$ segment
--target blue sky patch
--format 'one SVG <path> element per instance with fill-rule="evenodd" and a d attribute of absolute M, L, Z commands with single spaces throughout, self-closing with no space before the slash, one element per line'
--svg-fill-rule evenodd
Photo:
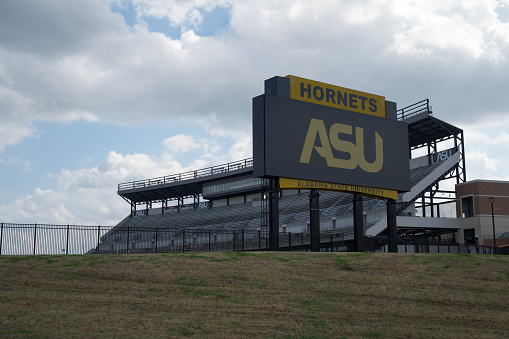
<path fill-rule="evenodd" d="M 131 125 L 127 126 L 104 123 L 81 121 L 76 121 L 66 124 L 55 122 L 44 122 L 38 121 L 33 124 L 40 133 L 40 138 L 26 138 L 23 142 L 6 147 L 6 151 L 0 155 L 0 171 L 5 178 L 19 178 L 15 180 L 7 180 L 2 183 L 2 190 L 0 196 L 0 205 L 10 204 L 12 199 L 29 194 L 33 194 L 35 187 L 43 190 L 56 189 L 56 178 L 63 169 L 73 171 L 85 168 L 92 168 L 102 163 L 110 150 L 123 155 L 139 153 L 153 156 L 157 158 L 166 153 L 170 152 L 162 142 L 166 139 L 179 134 L 194 136 L 205 136 L 212 139 L 201 124 L 181 120 L 178 121 Z M 203 149 L 193 149 L 192 151 L 175 154 L 177 160 L 185 167 L 203 154 Z M 222 147 L 222 154 L 226 153 L 234 141 L 229 138 L 214 138 Z M 112 184 L 113 190 L 118 183 L 116 182 Z"/>
<path fill-rule="evenodd" d="M 230 20 L 231 7 L 217 7 L 210 12 L 200 11 L 204 19 L 202 24 L 195 33 L 199 36 L 215 36 L 220 29 L 228 29 Z"/>
<path fill-rule="evenodd" d="M 212 11 L 208 12 L 201 8 L 197 8 L 203 18 L 203 22 L 198 27 L 190 26 L 174 25 L 166 18 L 159 18 L 152 16 L 144 16 L 141 18 L 147 25 L 149 32 L 155 32 L 162 33 L 175 40 L 180 38 L 182 33 L 190 29 L 194 30 L 196 35 L 204 37 L 215 36 L 219 30 L 228 29 L 230 20 L 231 7 L 215 7 Z M 131 2 L 125 2 L 121 4 L 117 3 L 112 3 L 111 8 L 112 12 L 121 14 L 124 18 L 127 26 L 132 27 L 138 23 L 137 13 L 135 8 Z"/>

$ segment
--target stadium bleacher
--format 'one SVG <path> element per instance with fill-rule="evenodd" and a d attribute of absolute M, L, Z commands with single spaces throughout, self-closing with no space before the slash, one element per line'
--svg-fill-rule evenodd
<path fill-rule="evenodd" d="M 218 231 L 233 231 L 266 232 L 266 216 L 263 211 L 264 199 L 267 188 L 264 180 L 256 187 L 247 185 L 243 192 L 225 189 L 223 194 L 216 192 L 204 209 L 195 202 L 208 199 L 203 194 L 203 186 L 223 182 L 227 188 L 229 182 L 252 179 L 252 159 L 245 159 L 236 162 L 181 174 L 175 174 L 164 177 L 119 184 L 117 193 L 131 204 L 131 213 L 101 239 L 105 248 L 119 242 L 127 242 L 126 229 L 134 233 L 128 236 L 130 242 L 151 241 L 151 232 L 169 230 L 172 235 L 164 241 L 166 246 L 179 239 L 186 230 L 198 232 L 194 241 L 200 240 L 199 232 Z M 423 208 L 429 207 L 425 202 L 426 195 L 437 194 L 439 182 L 449 179 L 465 181 L 463 138 L 462 130 L 433 117 L 428 101 L 416 104 L 415 112 L 412 112 L 412 107 L 403 109 L 398 119 L 408 122 L 409 130 L 409 139 L 411 150 L 427 148 L 429 153 L 417 162 L 421 164 L 412 168 L 410 172 L 411 192 L 401 192 L 398 196 L 399 213 L 420 199 Z M 324 234 L 341 234 L 343 241 L 353 239 L 352 206 L 352 194 L 329 191 L 320 191 L 320 218 Z M 280 195 L 279 204 L 279 223 L 281 232 L 294 233 L 306 233 L 309 219 L 309 192 L 304 190 L 288 194 L 283 190 Z M 385 200 L 363 197 L 363 209 L 365 213 L 364 230 L 368 230 L 385 217 Z M 437 145 L 446 140 L 454 140 L 454 149 L 447 159 L 436 160 L 433 155 L 441 151 Z M 180 207 L 184 200 L 192 198 L 194 202 L 191 209 L 184 210 Z M 244 196 L 244 203 L 226 203 L 240 196 Z M 167 209 L 168 204 L 178 202 L 171 213 Z M 151 208 L 159 202 L 163 204 L 157 210 Z M 224 206 L 214 203 L 223 198 Z M 261 241 L 254 236 L 250 239 L 254 242 Z M 247 196 L 259 197 L 248 201 Z M 137 213 L 142 206 L 146 207 L 141 213 Z"/>

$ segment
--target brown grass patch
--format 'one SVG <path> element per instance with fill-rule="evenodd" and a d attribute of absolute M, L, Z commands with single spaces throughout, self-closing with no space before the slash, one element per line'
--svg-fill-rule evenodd
<path fill-rule="evenodd" d="M 179 337 L 236 338 L 241 337 L 300 338 L 429 338 L 490 338 L 507 336 L 509 313 L 509 257 L 476 255 L 432 254 L 312 253 L 240 253 L 199 253 L 175 254 L 0 257 L 0 337 L 140 337 Z"/>

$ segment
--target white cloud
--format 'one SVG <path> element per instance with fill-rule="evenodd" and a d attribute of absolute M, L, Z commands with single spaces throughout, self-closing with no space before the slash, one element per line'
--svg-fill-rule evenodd
<path fill-rule="evenodd" d="M 58 183 L 58 187 L 54 189 L 43 190 L 37 187 L 33 193 L 14 199 L 11 204 L 0 206 L 0 213 L 4 222 L 63 224 L 108 225 L 115 225 L 129 213 L 130 209 L 129 205 L 116 194 L 118 184 L 181 173 L 242 159 L 250 155 L 251 144 L 249 135 L 242 135 L 239 139 L 234 139 L 228 155 L 221 154 L 221 148 L 219 144 L 223 142 L 223 137 L 214 137 L 198 139 L 192 136 L 180 134 L 167 139 L 162 142 L 169 147 L 169 152 L 156 157 L 145 154 L 120 154 L 111 150 L 100 164 L 94 167 L 75 170 L 62 169 L 59 174 L 50 174 Z M 179 158 L 186 159 L 185 152 L 192 149 L 199 150 L 197 154 L 186 163 Z"/>
<path fill-rule="evenodd" d="M 76 171 L 63 170 L 58 174 L 51 175 L 58 180 L 58 188 L 54 190 L 43 190 L 36 188 L 32 194 L 15 199 L 12 204 L 0 206 L 0 211 L 5 221 L 12 222 L 37 223 L 80 224 L 101 224 L 112 225 L 117 223 L 129 213 L 129 205 L 116 194 L 118 183 L 127 182 L 178 173 L 189 170 L 181 166 L 179 162 L 167 157 L 154 158 L 143 154 L 122 155 L 112 151 L 106 157 L 100 165 L 92 168 L 75 170 Z"/>
<path fill-rule="evenodd" d="M 507 118 L 498 120 L 486 119 L 486 122 L 474 125 L 467 125 L 464 129 L 464 135 L 466 147 L 466 159 L 468 180 L 479 179 L 504 180 L 509 180 L 509 135 L 506 131 L 507 122 Z"/>
<path fill-rule="evenodd" d="M 462 2 L 423 1 L 399 2 L 379 1 L 351 2 L 345 1 L 315 2 L 293 1 L 133 1 L 138 15 L 165 18 L 176 24 L 183 24 L 188 14 L 197 9 L 209 11 L 217 7 L 231 6 L 231 28 L 214 37 L 199 37 L 187 28 L 178 41 L 149 30 L 146 26 L 138 25 L 131 29 L 125 26 L 121 16 L 113 13 L 99 1 L 88 0 L 73 4 L 53 0 L 42 5 L 34 1 L 34 6 L 19 6 L 14 2 L 2 3 L 2 32 L 17 32 L 15 38 L 11 35 L 0 35 L 0 122 L 4 123 L 14 116 L 20 132 L 0 142 L 1 147 L 19 142 L 34 133 L 31 124 L 37 120 L 69 122 L 73 120 L 102 121 L 124 124 L 162 119 L 169 121 L 184 117 L 190 121 L 219 125 L 224 131 L 239 130 L 249 133 L 251 98 L 263 92 L 263 80 L 276 75 L 295 74 L 385 95 L 403 104 L 409 104 L 428 95 L 451 109 L 468 90 L 481 97 L 490 95 L 506 85 L 509 74 L 506 59 L 508 48 L 508 25 L 497 19 L 494 5 L 491 1 Z M 499 61 L 499 66 L 487 64 L 480 69 L 473 64 L 478 58 Z M 469 114 L 481 105 L 474 103 L 461 110 Z M 495 111 L 503 108 L 499 100 L 489 100 Z M 463 88 L 475 78 L 474 88 Z M 446 58 L 437 66 L 435 57 Z M 407 59 L 416 56 L 432 59 Z"/>
<path fill-rule="evenodd" d="M 466 152 L 466 159 L 468 159 L 468 165 L 467 172 L 469 175 L 469 180 L 476 179 L 496 179 L 500 178 L 497 174 L 501 164 L 500 160 L 491 157 L 485 152 L 479 150 L 475 150 L 470 152 Z M 474 173 L 474 176 L 471 176 L 470 173 Z"/>
<path fill-rule="evenodd" d="M 234 143 L 231 147 L 229 151 L 230 159 L 234 161 L 248 158 L 252 157 L 252 135 L 243 133 L 238 135 Z"/>
<path fill-rule="evenodd" d="M 34 137 L 38 135 L 37 131 L 33 127 L 30 123 L 26 124 L 19 122 L 4 122 L 0 124 L 0 136 L 1 134 L 0 143 L 0 154 L 4 151 L 6 146 L 13 145 L 17 144 L 23 140 L 28 137 Z"/>
<path fill-rule="evenodd" d="M 64 206 L 65 196 L 52 190 L 42 190 L 38 188 L 34 190 L 33 194 L 15 199 L 11 205 L 5 206 L 0 206 L 0 213 L 4 216 L 3 218 L 14 223 L 37 223 L 60 224 L 65 224 L 74 219 L 71 212 Z"/>
<path fill-rule="evenodd" d="M 496 9 L 499 4 L 492 0 L 478 1 L 437 1 L 393 1 L 391 8 L 393 13 L 403 21 L 395 28 L 394 41 L 390 48 L 400 55 L 434 56 L 449 58 L 455 56 L 457 51 L 475 59 L 482 57 L 496 62 L 505 57 L 502 50 L 507 50 L 508 44 L 507 36 L 509 26 L 498 19 Z"/>
<path fill-rule="evenodd" d="M 486 145 L 497 145 L 503 147 L 509 148 L 509 134 L 504 131 L 498 135 L 492 136 L 487 133 L 476 130 L 467 130 L 466 133 L 468 135 L 468 139 L 469 143 L 475 145 L 479 143 Z"/>
<path fill-rule="evenodd" d="M 184 134 L 180 134 L 171 137 L 164 140 L 163 143 L 170 151 L 175 152 L 184 152 L 201 147 L 202 143 L 198 142 L 194 137 L 185 135 Z"/>

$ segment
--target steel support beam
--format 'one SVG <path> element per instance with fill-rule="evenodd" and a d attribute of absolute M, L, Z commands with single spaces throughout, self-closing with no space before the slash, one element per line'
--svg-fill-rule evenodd
<path fill-rule="evenodd" d="M 279 251 L 279 192 L 277 186 L 277 179 L 271 178 L 269 181 L 269 244 L 269 251 Z"/>
<path fill-rule="evenodd" d="M 398 251 L 397 247 L 398 237 L 397 233 L 396 202 L 394 199 L 387 199 L 387 225 L 389 241 L 389 245 L 388 252 L 393 253 L 397 253 Z"/>
<path fill-rule="evenodd" d="M 364 245 L 363 212 L 363 206 L 362 201 L 363 201 L 362 197 L 360 193 L 354 193 L 353 204 L 354 229 L 354 242 L 355 246 L 354 251 L 356 252 L 360 252 L 365 250 Z"/>
<path fill-rule="evenodd" d="M 317 189 L 311 189 L 309 194 L 310 204 L 310 225 L 311 247 L 311 252 L 320 252 L 320 219 L 319 198 L 319 194 Z"/>

